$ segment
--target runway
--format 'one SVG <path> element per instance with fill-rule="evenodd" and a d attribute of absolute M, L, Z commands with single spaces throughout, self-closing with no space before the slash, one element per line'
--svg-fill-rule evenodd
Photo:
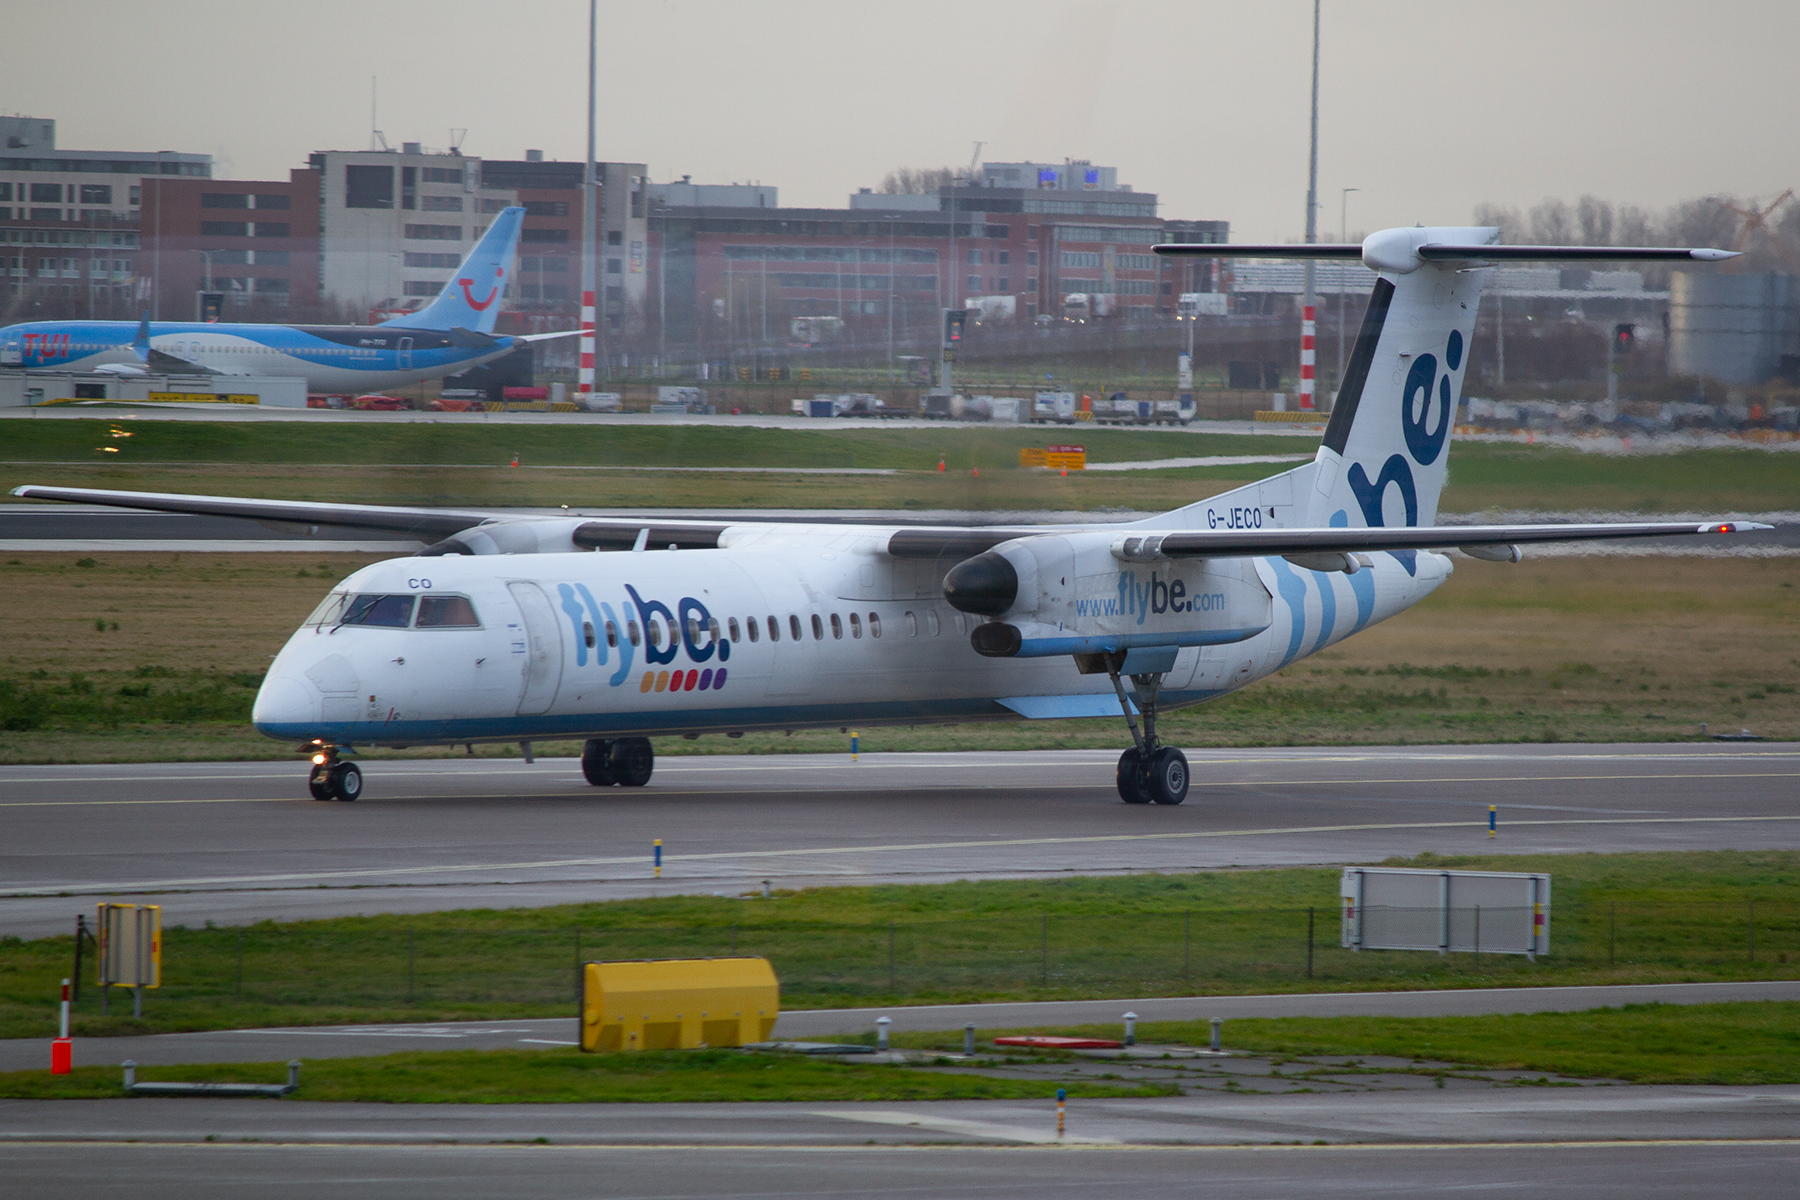
<path fill-rule="evenodd" d="M 1224 1197 L 1293 1196 L 1327 1187 L 1339 1195 L 1438 1196 L 1464 1188 L 1581 1199 L 1783 1195 L 1800 1160 L 1800 1142 L 1790 1137 L 1800 1110 L 1800 1088 L 1616 1087 L 1247 1097 L 1226 1095 L 1070 1102 L 1066 1137 L 1058 1143 L 1054 1101 L 966 1101 L 863 1104 L 403 1105 L 148 1099 L 0 1103 L 0 1170 L 21 1195 L 112 1195 L 125 1179 L 136 1194 L 202 1197 L 262 1194 L 404 1197 L 678 1196 L 1081 1197 L 1116 1194 L 1122 1185 L 1158 1195 Z"/>
<path fill-rule="evenodd" d="M 28 937 L 64 932 L 100 898 L 157 895 L 167 926 L 480 907 L 523 907 L 615 898 L 814 886 L 1361 862 L 1417 853 L 1627 851 L 1800 846 L 1800 744 L 1706 744 L 1207 750 L 1190 755 L 1196 781 L 1186 805 L 1169 808 L 1118 803 L 1112 751 L 807 756 L 663 757 L 646 789 L 589 788 L 573 760 L 395 760 L 367 762 L 365 798 L 351 805 L 306 800 L 301 762 L 0 767 L 0 934 Z M 664 874 L 651 877 L 652 840 L 664 839 Z M 1487 837 L 1487 805 L 1499 806 L 1499 837 Z"/>

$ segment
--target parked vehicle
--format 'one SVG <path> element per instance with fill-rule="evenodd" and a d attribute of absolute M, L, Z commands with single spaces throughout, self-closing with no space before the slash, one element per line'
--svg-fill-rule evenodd
<path fill-rule="evenodd" d="M 1073 424 L 1076 420 L 1076 394 L 1068 391 L 1042 391 L 1035 394 L 1030 411 L 1031 423 L 1046 423 Z"/>

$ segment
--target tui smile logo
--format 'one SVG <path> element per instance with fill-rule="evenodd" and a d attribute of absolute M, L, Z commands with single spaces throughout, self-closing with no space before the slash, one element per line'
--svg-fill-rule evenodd
<path fill-rule="evenodd" d="M 486 298 L 478 301 L 473 296 L 474 279 L 462 278 L 457 281 L 462 290 L 466 303 L 477 312 L 485 311 L 494 301 L 502 291 L 500 283 L 495 283 Z M 504 277 L 504 267 L 496 267 L 495 271 L 496 281 Z"/>

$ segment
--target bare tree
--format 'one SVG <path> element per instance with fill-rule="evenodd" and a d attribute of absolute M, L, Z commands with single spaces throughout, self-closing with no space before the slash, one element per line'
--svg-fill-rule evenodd
<path fill-rule="evenodd" d="M 1560 198 L 1550 197 L 1532 208 L 1529 216 L 1531 242 L 1538 245 L 1567 245 L 1574 234 L 1574 223 L 1569 206 Z"/>
<path fill-rule="evenodd" d="M 932 194 L 966 176 L 955 168 L 946 166 L 937 168 L 918 168 L 902 167 L 890 172 L 883 180 L 880 190 L 885 194 Z"/>
<path fill-rule="evenodd" d="M 1650 211 L 1635 205 L 1623 204 L 1616 209 L 1614 216 L 1614 230 L 1617 246 L 1652 246 L 1661 244 L 1662 239 L 1659 221 Z"/>
<path fill-rule="evenodd" d="M 1489 203 L 1476 204 L 1473 214 L 1474 223 L 1478 226 L 1499 228 L 1499 241 L 1504 244 L 1518 244 L 1523 243 L 1526 225 L 1517 208 Z"/>
<path fill-rule="evenodd" d="M 1664 237 L 1672 246 L 1730 247 L 1737 237 L 1739 220 L 1724 204 L 1735 202 L 1731 197 L 1713 196 L 1677 204 L 1668 211 L 1664 224 Z"/>
<path fill-rule="evenodd" d="M 1615 222 L 1613 204 L 1587 193 L 1576 204 L 1576 219 L 1579 230 L 1580 244 L 1591 246 L 1611 246 Z"/>

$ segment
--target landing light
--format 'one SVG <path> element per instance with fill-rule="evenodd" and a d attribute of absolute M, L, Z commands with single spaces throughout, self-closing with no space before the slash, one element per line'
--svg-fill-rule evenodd
<path fill-rule="evenodd" d="M 312 762 L 316 765 L 323 765 L 327 760 L 325 755 L 321 753 L 322 754 L 315 754 L 312 758 Z"/>

